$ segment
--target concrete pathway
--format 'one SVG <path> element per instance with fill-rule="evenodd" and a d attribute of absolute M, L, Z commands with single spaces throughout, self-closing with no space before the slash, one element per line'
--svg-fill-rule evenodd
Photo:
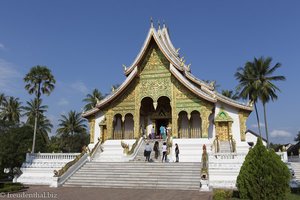
<path fill-rule="evenodd" d="M 96 188 L 70 187 L 50 188 L 47 186 L 29 186 L 26 190 L 16 193 L 10 194 L 4 193 L 0 193 L 0 200 L 5 199 L 24 199 L 28 200 L 30 199 L 34 200 L 39 199 L 49 199 L 72 200 L 95 200 L 93 199 L 102 200 L 165 200 L 212 200 L 212 192 L 185 191 L 167 190 L 157 190 L 135 189 L 114 189 Z"/>

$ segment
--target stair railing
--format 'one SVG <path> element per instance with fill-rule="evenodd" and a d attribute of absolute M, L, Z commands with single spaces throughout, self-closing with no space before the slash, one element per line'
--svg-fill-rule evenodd
<path fill-rule="evenodd" d="M 101 141 L 99 137 L 98 140 L 98 141 L 90 153 L 90 157 L 93 158 L 95 154 L 98 150 L 99 148 L 102 153 L 103 151 L 103 149 L 101 143 L 102 145 L 102 139 Z"/>
<path fill-rule="evenodd" d="M 73 160 L 69 162 L 65 165 L 59 170 L 54 170 L 54 177 L 53 181 L 51 185 L 53 187 L 57 187 L 65 183 L 69 177 L 70 177 L 78 170 L 87 162 L 91 160 L 90 159 L 95 153 L 98 148 L 100 148 L 102 152 L 101 141 L 98 137 L 98 141 L 97 143 L 92 150 L 91 152 L 88 147 L 84 147 L 82 152 Z"/>
<path fill-rule="evenodd" d="M 216 136 L 213 142 L 213 145 L 215 153 L 219 153 L 220 151 L 220 146 L 218 138 L 218 136 Z"/>
<path fill-rule="evenodd" d="M 136 140 L 133 144 L 131 148 L 129 150 L 129 145 L 122 141 L 121 140 L 121 145 L 123 149 L 123 153 L 126 155 L 129 160 L 133 159 L 136 155 L 143 141 L 143 137 L 139 137 L 141 138 L 136 138 Z"/>
<path fill-rule="evenodd" d="M 80 155 L 79 155 L 73 160 L 69 162 L 59 170 L 54 170 L 54 174 L 53 181 L 51 185 L 51 187 L 56 187 L 60 186 L 66 182 L 69 177 L 70 177 L 78 170 L 87 162 L 90 160 L 90 153 L 88 149 L 87 151 L 87 146 L 81 153 Z"/>
<path fill-rule="evenodd" d="M 234 140 L 232 135 L 230 135 L 230 140 L 229 140 L 232 152 L 236 152 L 236 144 L 235 140 Z"/>

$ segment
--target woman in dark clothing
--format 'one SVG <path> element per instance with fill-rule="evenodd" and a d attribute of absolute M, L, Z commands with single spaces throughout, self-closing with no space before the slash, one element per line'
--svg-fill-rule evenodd
<path fill-rule="evenodd" d="M 155 153 L 155 159 L 158 159 L 159 153 L 159 144 L 157 140 L 154 145 L 153 149 Z"/>
<path fill-rule="evenodd" d="M 176 142 L 175 147 L 176 161 L 177 162 L 179 162 L 179 148 L 177 143 Z"/>

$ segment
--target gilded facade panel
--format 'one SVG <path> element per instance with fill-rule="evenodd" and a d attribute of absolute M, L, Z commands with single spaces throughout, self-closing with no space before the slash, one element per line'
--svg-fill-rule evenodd
<path fill-rule="evenodd" d="M 250 113 L 243 111 L 240 110 L 239 113 L 240 129 L 240 133 L 241 141 L 245 141 L 246 137 L 245 135 L 246 129 L 246 122 Z"/>
<path fill-rule="evenodd" d="M 152 46 L 149 51 L 141 67 L 142 69 L 140 76 L 140 101 L 145 97 L 151 97 L 155 103 L 160 96 L 166 96 L 170 99 L 172 98 L 171 91 L 171 74 L 169 70 L 168 71 L 169 64 L 168 60 L 164 56 L 158 48 L 157 46 Z"/>
<path fill-rule="evenodd" d="M 95 127 L 95 118 L 90 118 L 88 122 L 89 122 L 90 132 L 90 143 L 94 143 L 94 139 Z"/>

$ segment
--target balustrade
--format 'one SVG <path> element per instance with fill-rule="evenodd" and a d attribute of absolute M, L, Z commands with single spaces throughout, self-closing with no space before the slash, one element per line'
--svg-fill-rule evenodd
<path fill-rule="evenodd" d="M 28 153 L 26 157 L 26 161 L 31 161 L 35 159 L 52 160 L 71 160 L 75 159 L 78 154 L 79 156 L 79 153 Z"/>

